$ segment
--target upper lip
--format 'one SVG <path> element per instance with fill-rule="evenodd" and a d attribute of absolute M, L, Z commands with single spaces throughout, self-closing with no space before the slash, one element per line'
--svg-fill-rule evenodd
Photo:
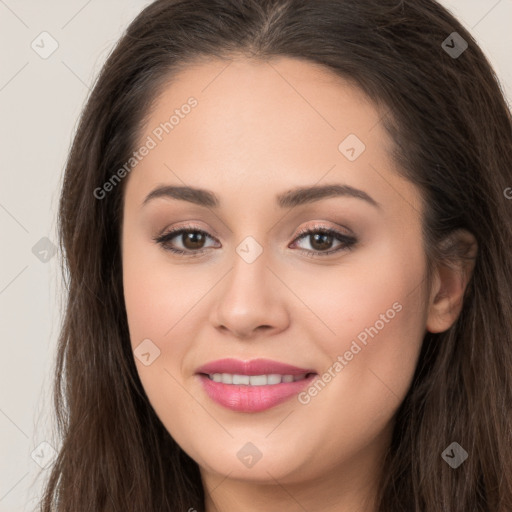
<path fill-rule="evenodd" d="M 253 376 L 260 375 L 276 374 L 285 375 L 298 375 L 312 373 L 316 373 L 315 370 L 297 367 L 284 363 L 267 359 L 255 359 L 247 361 L 237 359 L 227 358 L 210 362 L 198 368 L 195 373 L 211 374 L 222 373 Z"/>

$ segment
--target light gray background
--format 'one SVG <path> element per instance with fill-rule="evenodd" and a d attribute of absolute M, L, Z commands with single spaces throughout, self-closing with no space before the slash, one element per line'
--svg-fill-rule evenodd
<path fill-rule="evenodd" d="M 52 462 L 52 452 L 46 441 L 58 449 L 51 437 L 52 405 L 51 386 L 54 354 L 60 326 L 61 296 L 59 253 L 44 263 L 33 253 L 32 248 L 45 236 L 57 245 L 56 214 L 64 165 L 80 112 L 94 79 L 115 42 L 129 23 L 149 1 L 135 0 L 108 0 L 39 1 L 0 0 L 0 130 L 1 150 L 0 224 L 1 228 L 0 275 L 1 342 L 0 367 L 0 512 L 32 511 L 49 468 L 40 467 Z M 512 97 L 512 32 L 512 0 L 442 0 L 442 4 L 449 8 L 473 34 L 494 66 L 510 104 Z M 44 31 L 48 31 L 60 46 L 49 58 L 43 60 L 30 45 Z"/>

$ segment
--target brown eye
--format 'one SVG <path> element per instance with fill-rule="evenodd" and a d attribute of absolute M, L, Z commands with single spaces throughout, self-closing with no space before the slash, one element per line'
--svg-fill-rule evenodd
<path fill-rule="evenodd" d="M 193 232 L 181 233 L 181 238 L 182 242 L 186 249 L 193 250 L 201 249 L 203 244 L 204 244 L 205 238 L 204 234 L 200 232 L 195 231 Z"/>
<path fill-rule="evenodd" d="M 357 242 L 355 237 L 342 234 L 333 229 L 332 228 L 318 227 L 302 230 L 296 240 L 309 240 L 312 250 L 302 250 L 303 253 L 309 256 L 326 255 L 352 249 Z M 335 240 L 339 241 L 340 245 L 335 249 L 331 249 L 332 245 Z"/>
<path fill-rule="evenodd" d="M 314 250 L 319 250 L 321 251 L 329 249 L 332 244 L 334 240 L 334 236 L 323 233 L 318 233 L 311 235 L 309 235 L 310 239 L 310 243 Z"/>
<path fill-rule="evenodd" d="M 208 237 L 209 238 L 213 238 L 207 233 L 201 229 L 190 227 L 186 227 L 173 230 L 155 238 L 154 237 L 155 242 L 159 243 L 164 249 L 177 254 L 191 256 L 198 256 L 207 250 L 204 245 Z M 176 242 L 172 240 L 180 241 L 183 248 L 175 247 Z"/>

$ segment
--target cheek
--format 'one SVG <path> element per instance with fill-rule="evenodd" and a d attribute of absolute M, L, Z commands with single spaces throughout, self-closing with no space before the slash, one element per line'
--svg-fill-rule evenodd
<path fill-rule="evenodd" d="M 125 302 L 128 321 L 132 344 L 134 348 L 143 338 L 159 339 L 170 326 L 165 320 L 166 316 L 162 306 L 171 295 L 171 291 L 158 276 L 158 269 L 149 262 L 142 251 L 138 251 L 128 243 L 125 249 L 123 257 L 123 282 Z"/>
<path fill-rule="evenodd" d="M 408 347 L 423 334 L 426 321 L 424 295 L 425 259 L 419 236 L 412 234 L 399 244 L 389 236 L 375 237 L 371 246 L 347 255 L 337 266 L 320 266 L 306 270 L 295 271 L 293 288 L 299 297 L 303 297 L 309 311 L 304 311 L 298 322 L 308 321 L 306 327 L 310 327 L 309 338 L 321 344 L 329 354 L 340 354 L 350 349 L 351 342 L 356 339 L 363 346 L 369 347 L 372 340 L 387 340 L 378 344 L 374 343 L 372 352 L 383 356 L 380 351 L 391 351 L 401 346 Z M 411 244 L 410 240 L 418 240 L 417 244 Z"/>
<path fill-rule="evenodd" d="M 184 288 L 183 280 L 179 278 L 180 273 L 172 270 L 167 271 L 167 266 L 154 260 L 153 255 L 157 251 L 145 249 L 142 243 L 132 243 L 128 235 L 125 240 L 123 259 L 123 282 L 125 303 L 131 344 L 138 374 L 145 392 L 154 410 L 167 426 L 170 422 L 169 411 L 185 411 L 192 406 L 189 395 L 185 393 L 181 384 L 181 366 L 189 347 L 188 340 L 192 339 L 194 334 L 182 332 L 189 319 L 187 313 L 198 298 L 185 297 L 191 293 L 196 297 L 202 292 L 200 283 Z"/>
<path fill-rule="evenodd" d="M 168 411 L 190 407 L 190 396 L 184 392 L 181 385 L 183 374 L 190 371 L 189 354 L 194 352 L 194 344 L 199 337 L 198 332 L 204 326 L 207 319 L 201 302 L 212 288 L 218 278 L 216 274 L 199 272 L 190 265 L 181 265 L 171 264 L 167 254 L 133 233 L 126 233 L 123 243 L 123 285 L 126 310 L 131 344 L 138 373 L 148 398 L 156 411 Z M 137 356 L 150 352 L 150 364 L 146 366 L 144 359 Z"/>
<path fill-rule="evenodd" d="M 123 284 L 126 309 L 132 344 L 135 345 L 145 338 L 153 339 L 162 347 L 164 341 L 172 337 L 174 326 L 181 328 L 180 320 L 186 316 L 191 304 L 198 301 L 201 295 L 205 293 L 206 286 L 198 280 L 194 281 L 193 275 L 183 267 L 170 266 L 165 253 L 151 241 L 143 238 L 142 234 L 133 233 L 128 230 L 124 235 L 123 246 Z M 184 274 L 190 275 L 191 280 L 183 279 Z"/>
<path fill-rule="evenodd" d="M 314 292 L 310 306 L 322 312 L 322 319 L 332 332 L 322 329 L 326 334 L 319 338 L 318 322 L 309 330 L 308 335 L 327 356 L 324 371 L 316 388 L 307 390 L 308 396 L 303 396 L 304 402 L 309 401 L 312 416 L 317 417 L 329 409 L 333 422 L 352 426 L 346 433 L 346 443 L 376 435 L 392 417 L 405 396 L 412 380 L 425 331 L 424 276 L 425 267 L 421 247 L 404 249 L 382 246 L 380 250 L 359 261 L 351 269 L 351 273 L 342 272 L 339 280 L 325 281 L 324 294 Z M 319 432 L 319 439 L 327 432 Z"/>

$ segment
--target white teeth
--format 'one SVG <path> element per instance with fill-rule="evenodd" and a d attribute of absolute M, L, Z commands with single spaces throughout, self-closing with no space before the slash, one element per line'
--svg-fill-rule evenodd
<path fill-rule="evenodd" d="M 281 383 L 282 380 L 281 375 L 277 374 L 271 374 L 267 376 L 266 375 L 268 385 L 273 385 Z"/>
<path fill-rule="evenodd" d="M 240 375 L 234 374 L 232 380 L 232 384 L 234 385 L 238 385 L 242 384 L 245 385 L 249 385 L 250 381 L 250 377 L 246 375 Z"/>
<path fill-rule="evenodd" d="M 266 385 L 269 378 L 264 375 L 259 375 L 261 376 L 250 376 L 249 379 L 249 384 L 252 386 L 259 386 Z"/>
<path fill-rule="evenodd" d="M 259 386 L 293 382 L 299 380 L 305 379 L 306 374 L 294 375 L 285 375 L 275 374 L 251 376 L 245 375 L 221 373 L 216 373 L 214 374 L 208 374 L 209 378 L 214 381 L 225 384 L 242 385 Z"/>

